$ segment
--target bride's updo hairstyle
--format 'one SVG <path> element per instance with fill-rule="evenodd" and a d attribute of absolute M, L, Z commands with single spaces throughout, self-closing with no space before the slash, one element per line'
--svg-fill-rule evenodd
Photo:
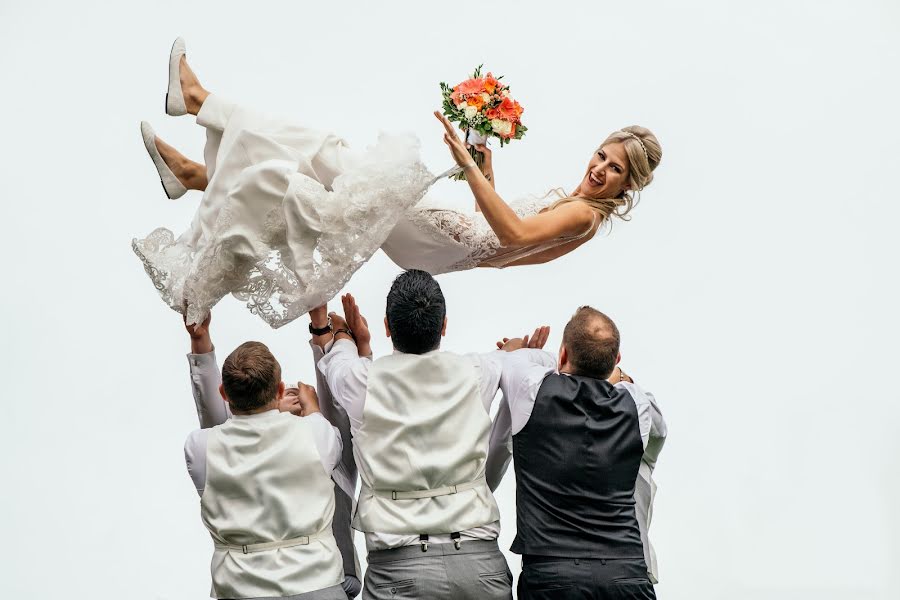
<path fill-rule="evenodd" d="M 622 143 L 629 162 L 629 191 L 625 191 L 616 198 L 595 198 L 583 196 L 575 197 L 567 196 L 554 203 L 551 208 L 555 208 L 564 203 L 575 201 L 582 201 L 600 212 L 607 221 L 612 215 L 627 221 L 631 218 L 627 215 L 637 203 L 634 192 L 638 193 L 653 181 L 653 172 L 660 163 L 662 153 L 661 146 L 655 135 L 649 129 L 638 126 L 628 126 L 611 133 L 598 148 L 598 151 L 605 146 L 614 143 Z"/>

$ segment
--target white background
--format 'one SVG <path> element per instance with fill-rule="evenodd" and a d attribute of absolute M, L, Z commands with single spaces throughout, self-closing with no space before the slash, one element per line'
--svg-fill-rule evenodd
<path fill-rule="evenodd" d="M 172 119 L 163 114 L 168 48 L 178 34 L 187 38 L 189 59 L 208 89 L 232 99 L 340 133 L 359 147 L 373 142 L 378 130 L 412 130 L 421 137 L 426 161 L 436 173 L 451 164 L 431 111 L 439 106 L 439 80 L 455 83 L 480 62 L 503 75 L 526 108 L 527 139 L 495 153 L 498 190 L 505 198 L 577 184 L 594 147 L 613 129 L 636 123 L 653 128 L 664 148 L 663 162 L 630 221 L 553 264 L 500 271 L 480 270 L 441 276 L 451 321 L 444 348 L 457 351 L 490 350 L 495 339 L 549 323 L 552 349 L 558 347 L 562 327 L 577 305 L 588 303 L 610 314 L 621 327 L 625 369 L 659 397 L 671 432 L 657 469 L 659 488 L 652 534 L 660 558 L 660 598 L 883 599 L 900 597 L 900 453 L 897 386 L 897 193 L 900 9 L 895 1 L 797 2 L 754 1 L 454 3 L 392 2 L 191 3 L 4 2 L 0 6 L 0 117 L 2 304 L 3 433 L 0 437 L 0 596 L 7 598 L 205 598 L 211 545 L 182 458 L 183 439 L 196 424 L 187 377 L 187 339 L 178 316 L 160 303 L 129 244 L 158 226 L 185 229 L 200 198 L 194 193 L 174 203 L 166 200 L 139 137 L 138 121 L 149 119 L 162 137 L 199 160 L 204 136 L 190 117 Z M 269 343 L 290 378 L 312 378 L 305 319 L 274 332 L 229 297 L 216 308 L 212 333 L 222 356 L 247 338 Z M 349 284 L 372 322 L 379 323 L 389 283 L 400 270 L 379 253 Z M 504 549 L 514 536 L 514 483 L 511 473 L 500 490 Z M 450 203 L 471 204 L 466 185 L 448 182 L 434 189 Z M 390 350 L 381 332 L 376 332 L 376 353 Z"/>

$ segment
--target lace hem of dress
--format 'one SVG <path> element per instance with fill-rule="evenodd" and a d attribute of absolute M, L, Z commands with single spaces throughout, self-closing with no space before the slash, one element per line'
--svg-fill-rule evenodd
<path fill-rule="evenodd" d="M 196 249 L 164 228 L 155 229 L 147 238 L 133 240 L 132 247 L 164 302 L 172 309 L 183 314 L 188 323 L 200 323 L 216 303 L 229 293 L 247 304 L 248 309 L 274 328 L 281 327 L 334 297 L 354 274 L 379 248 L 401 217 L 420 200 L 436 179 L 420 161 L 416 144 L 406 137 L 382 136 L 376 146 L 365 155 L 357 166 L 336 178 L 331 193 L 315 180 L 295 174 L 281 207 L 267 214 L 265 231 L 260 232 L 257 246 L 264 249 L 249 258 L 229 251 L 228 242 L 217 235 L 230 225 L 228 210 L 224 208 L 217 219 L 210 242 Z M 289 239 L 288 216 L 297 212 L 318 216 L 317 235 L 302 239 Z"/>

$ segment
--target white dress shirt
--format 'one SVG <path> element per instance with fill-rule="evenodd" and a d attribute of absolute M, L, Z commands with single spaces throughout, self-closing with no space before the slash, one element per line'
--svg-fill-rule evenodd
<path fill-rule="evenodd" d="M 318 368 L 324 374 L 329 388 L 336 402 L 343 407 L 349 418 L 351 431 L 354 435 L 361 428 L 366 397 L 368 373 L 372 363 L 371 357 L 359 357 L 355 343 L 345 338 L 335 342 L 328 353 L 319 361 Z M 489 413 L 492 402 L 499 388 L 501 376 L 506 360 L 512 353 L 496 351 L 483 354 L 470 354 L 464 355 L 481 369 L 481 398 L 485 411 Z M 366 544 L 369 551 L 379 550 L 419 544 L 418 535 L 401 535 L 378 533 L 366 533 Z M 487 525 L 459 532 L 462 540 L 495 540 L 499 535 L 500 525 L 498 520 Z M 436 544 L 451 543 L 450 535 L 429 535 L 429 541 Z"/>

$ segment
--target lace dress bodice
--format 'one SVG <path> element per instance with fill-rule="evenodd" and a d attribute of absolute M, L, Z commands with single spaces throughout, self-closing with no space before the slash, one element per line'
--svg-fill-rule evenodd
<path fill-rule="evenodd" d="M 502 247 L 498 238 L 481 212 L 469 213 L 454 209 L 434 207 L 424 201 L 408 211 L 381 247 L 393 261 L 404 269 L 416 268 L 424 270 L 434 275 L 484 266 L 504 267 L 514 261 L 536 253 L 582 237 L 586 234 L 564 238 L 523 248 L 507 249 Z M 525 197 L 509 205 L 521 219 L 536 215 L 556 201 L 554 197 Z"/>

